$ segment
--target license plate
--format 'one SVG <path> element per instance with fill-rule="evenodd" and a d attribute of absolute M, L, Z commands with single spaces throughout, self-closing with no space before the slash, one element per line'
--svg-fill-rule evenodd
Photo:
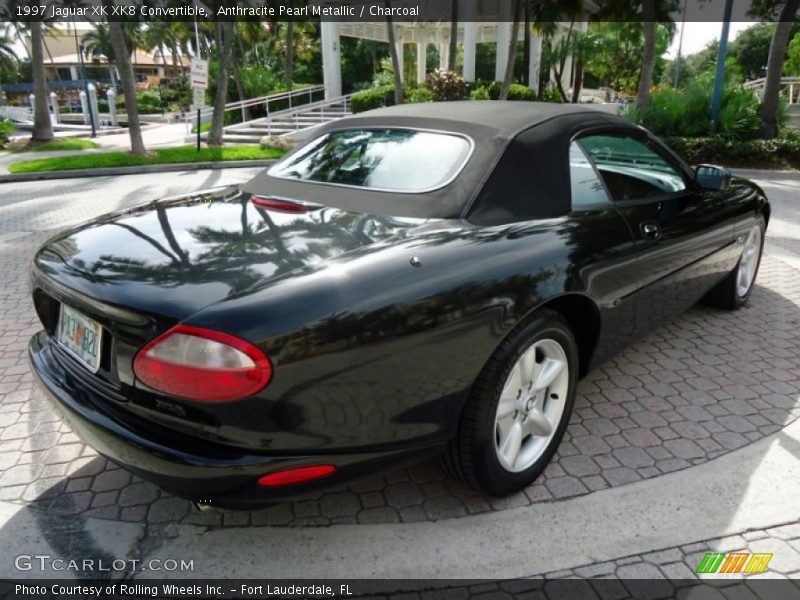
<path fill-rule="evenodd" d="M 102 329 L 100 324 L 62 303 L 57 331 L 57 339 L 64 348 L 80 362 L 93 372 L 97 372 L 100 364 L 101 333 Z"/>

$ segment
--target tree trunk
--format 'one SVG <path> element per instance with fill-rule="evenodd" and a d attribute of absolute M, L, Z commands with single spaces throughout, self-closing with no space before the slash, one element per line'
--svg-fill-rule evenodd
<path fill-rule="evenodd" d="M 135 156 L 144 156 L 147 152 L 143 141 L 136 97 L 136 80 L 128 51 L 124 33 L 120 22 L 109 20 L 109 33 L 114 54 L 114 59 L 124 93 L 129 135 L 131 143 L 131 153 Z M 114 0 L 103 0 L 108 14 L 112 14 L 111 6 Z"/>
<path fill-rule="evenodd" d="M 232 33 L 233 23 L 224 21 L 216 24 L 216 40 L 220 55 L 220 65 L 211 124 L 206 143 L 210 146 L 222 146 L 222 139 L 229 74 L 228 70 L 232 57 Z"/>
<path fill-rule="evenodd" d="M 643 0 L 643 23 L 644 37 L 643 60 L 639 83 L 637 93 L 636 108 L 640 110 L 644 109 L 649 103 L 650 99 L 650 87 L 651 89 L 656 57 L 655 47 L 656 39 L 656 23 L 655 4 L 656 0 Z"/>
<path fill-rule="evenodd" d="M 234 80 L 237 90 L 237 94 L 240 101 L 246 100 L 246 96 L 241 74 L 241 66 L 238 61 L 234 61 L 237 63 L 233 65 L 233 74 Z M 252 115 L 249 107 L 245 106 L 242 110 L 243 121 L 248 121 L 252 119 Z"/>
<path fill-rule="evenodd" d="M 49 108 L 49 92 L 46 79 L 43 56 L 42 23 L 34 21 L 31 24 L 31 58 L 35 97 L 34 106 L 34 123 L 32 133 L 32 140 L 39 142 L 44 142 L 54 139 L 53 131 Z"/>
<path fill-rule="evenodd" d="M 447 65 L 448 71 L 455 72 L 456 68 L 457 45 L 458 23 L 458 0 L 451 0 L 451 13 L 450 36 L 449 44 L 448 61 Z"/>
<path fill-rule="evenodd" d="M 529 70 L 531 46 L 531 24 L 530 3 L 527 1 L 524 2 L 524 21 L 523 44 L 523 60 L 524 68 L 523 81 L 525 86 L 530 86 Z"/>
<path fill-rule="evenodd" d="M 507 100 L 510 91 L 510 87 L 512 80 L 515 60 L 519 26 L 521 18 L 521 0 L 514 0 L 513 9 L 513 21 L 511 34 L 509 43 L 508 54 L 504 78 L 499 97 L 500 100 Z"/>
<path fill-rule="evenodd" d="M 779 132 L 778 116 L 780 83 L 787 46 L 794 22 L 793 20 L 800 4 L 800 0 L 787 0 L 780 13 L 780 20 L 776 27 L 771 41 L 760 116 L 761 120 L 759 135 L 764 138 L 775 138 Z"/>
<path fill-rule="evenodd" d="M 387 31 L 391 58 L 394 74 L 395 89 L 394 93 L 395 97 L 395 104 L 403 104 L 402 76 L 400 71 L 399 58 L 395 38 L 393 24 L 391 16 L 387 16 Z M 391 9 L 390 0 L 385 0 L 385 5 L 387 9 Z"/>
<path fill-rule="evenodd" d="M 582 40 L 576 39 L 575 73 L 575 75 L 571 103 L 578 103 L 580 99 L 580 94 L 583 82 L 584 68 L 584 56 L 583 49 L 581 44 Z"/>
<path fill-rule="evenodd" d="M 287 23 L 286 40 L 285 65 L 285 72 L 286 80 L 289 85 L 290 91 L 292 87 L 293 81 L 294 39 L 294 21 L 291 17 Z"/>

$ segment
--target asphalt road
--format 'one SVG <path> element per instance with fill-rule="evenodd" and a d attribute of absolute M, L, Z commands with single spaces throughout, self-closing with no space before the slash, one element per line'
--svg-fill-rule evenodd
<path fill-rule="evenodd" d="M 224 185 L 246 182 L 263 169 L 259 167 L 212 170 L 200 170 L 134 175 L 0 184 L 0 240 L 26 233 L 50 230 L 73 225 L 109 212 L 149 202 L 156 199 Z"/>

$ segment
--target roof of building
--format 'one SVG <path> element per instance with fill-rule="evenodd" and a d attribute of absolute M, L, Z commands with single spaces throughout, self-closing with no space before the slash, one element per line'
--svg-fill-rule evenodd
<path fill-rule="evenodd" d="M 173 61 L 171 56 L 166 56 L 166 66 L 163 58 L 159 55 L 152 54 L 141 52 L 137 52 L 131 56 L 131 62 L 134 67 L 160 67 L 173 68 Z M 74 66 L 80 65 L 80 58 L 77 53 L 72 53 L 52 57 L 45 55 L 44 60 L 45 66 L 59 67 Z M 110 61 L 105 57 L 94 58 L 88 57 L 84 57 L 84 63 L 87 67 L 104 66 L 108 66 Z M 190 61 L 189 57 L 178 56 L 178 68 L 188 68 Z"/>

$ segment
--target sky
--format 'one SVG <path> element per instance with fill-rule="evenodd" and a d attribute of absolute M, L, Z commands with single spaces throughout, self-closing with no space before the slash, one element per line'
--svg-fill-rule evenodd
<path fill-rule="evenodd" d="M 677 55 L 677 52 L 680 41 L 681 28 L 685 27 L 683 42 L 681 52 L 684 57 L 695 53 L 701 50 L 711 41 L 720 38 L 722 26 L 722 22 L 687 22 L 683 24 L 678 21 L 676 34 L 671 45 L 668 49 L 666 56 L 673 60 Z M 730 22 L 729 42 L 734 40 L 737 34 L 755 24 L 752 22 Z"/>

